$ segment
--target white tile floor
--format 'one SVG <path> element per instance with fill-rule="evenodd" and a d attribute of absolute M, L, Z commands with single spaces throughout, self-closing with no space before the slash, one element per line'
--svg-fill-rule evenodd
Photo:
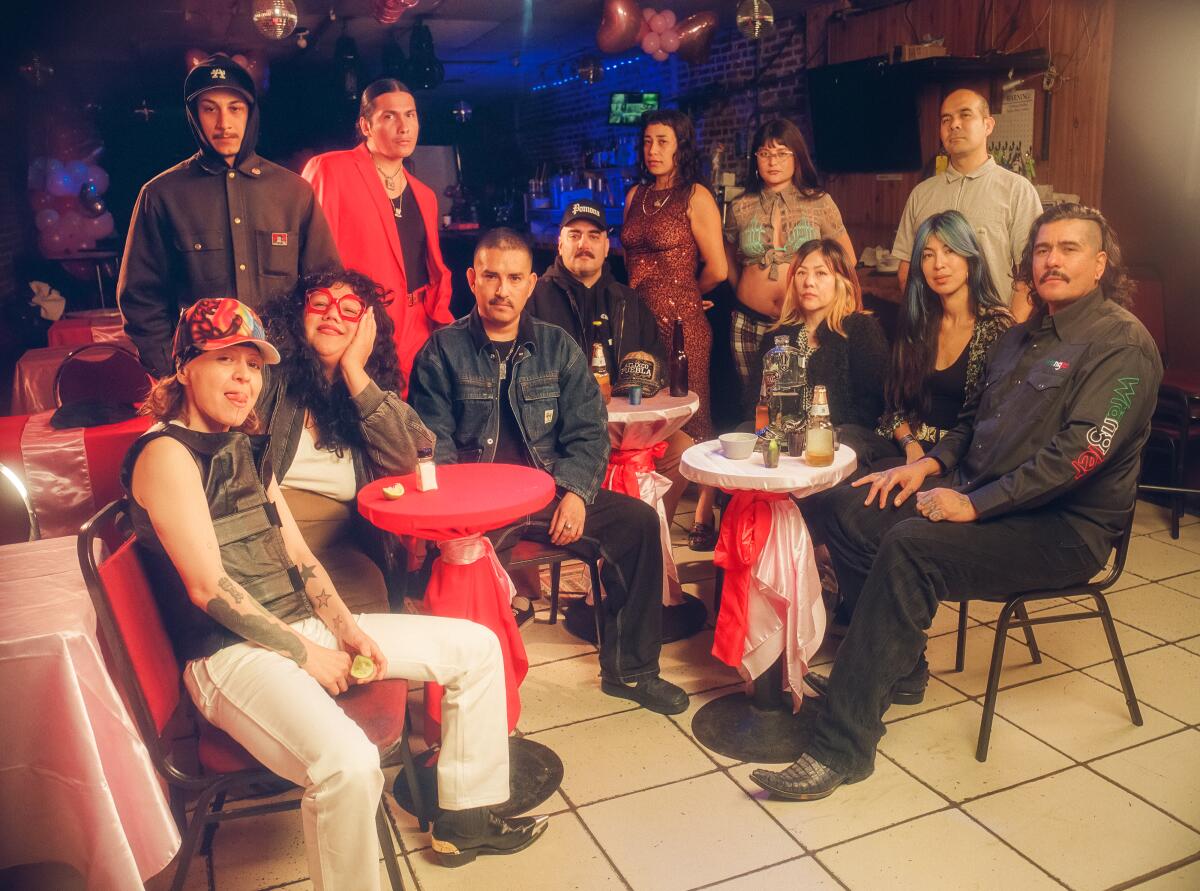
<path fill-rule="evenodd" d="M 751 767 L 702 749 L 689 732 L 693 712 L 708 699 L 737 689 L 737 676 L 708 655 L 712 632 L 664 648 L 663 674 L 693 693 L 692 709 L 670 719 L 599 693 L 595 650 L 547 621 L 544 611 L 525 634 L 533 667 L 524 686 L 521 732 L 554 748 L 566 765 L 562 789 L 540 809 L 553 815 L 546 837 L 520 856 L 482 859 L 458 871 L 437 866 L 413 818 L 391 807 L 402 838 L 408 888 L 426 889 L 634 889 L 642 891 L 810 889 L 1131 888 L 1166 891 L 1200 888 L 1200 523 L 1190 517 L 1179 541 L 1169 539 L 1165 509 L 1141 504 L 1126 577 L 1111 602 L 1145 720 L 1142 728 L 1131 726 L 1098 623 L 1054 624 L 1035 629 L 1045 658 L 1040 666 L 1031 665 L 1020 634 L 1009 644 L 988 762 L 979 764 L 973 755 L 996 608 L 973 604 L 966 671 L 953 673 L 955 609 L 944 607 L 931 632 L 929 657 L 934 674 L 924 704 L 891 709 L 874 776 L 819 803 L 799 804 L 769 800 L 747 779 Z M 216 835 L 212 857 L 192 865 L 188 889 L 310 889 L 295 812 L 228 825 Z M 687 586 L 711 601 L 711 556 L 676 549 Z"/>

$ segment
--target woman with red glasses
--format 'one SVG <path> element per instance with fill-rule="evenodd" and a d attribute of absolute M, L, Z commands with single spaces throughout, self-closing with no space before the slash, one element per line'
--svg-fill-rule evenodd
<path fill-rule="evenodd" d="M 270 457 L 283 494 L 307 542 L 325 567 L 353 613 L 387 611 L 390 582 L 400 579 L 394 542 L 363 520 L 354 506 L 357 490 L 377 476 L 407 473 L 415 468 L 417 449 L 434 446 L 434 439 L 415 412 L 399 398 L 400 382 L 391 321 L 383 286 L 354 271 L 332 271 L 303 277 L 291 293 L 272 302 L 264 311 L 264 321 L 285 359 L 264 389 L 257 409 L 271 435 Z"/>

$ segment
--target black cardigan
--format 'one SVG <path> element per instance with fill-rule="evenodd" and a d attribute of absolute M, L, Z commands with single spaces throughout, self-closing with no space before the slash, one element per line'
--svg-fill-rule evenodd
<path fill-rule="evenodd" d="M 808 386 L 825 385 L 828 394 L 831 421 L 834 425 L 855 424 L 874 430 L 884 410 L 884 380 L 889 364 L 889 346 L 881 325 L 874 315 L 859 312 L 848 315 L 843 321 L 845 336 L 837 334 L 823 321 L 817 330 L 818 348 L 810 355 L 808 363 Z M 802 325 L 780 327 L 766 332 L 760 344 L 760 369 L 762 356 L 774 346 L 774 337 L 787 334 L 796 343 L 795 338 Z"/>

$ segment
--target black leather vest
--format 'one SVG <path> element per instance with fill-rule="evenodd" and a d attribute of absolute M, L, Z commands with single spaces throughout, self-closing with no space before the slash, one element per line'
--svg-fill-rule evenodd
<path fill-rule="evenodd" d="M 191 602 L 180 578 L 156 534 L 148 514 L 131 496 L 133 468 L 144 446 L 160 436 L 169 436 L 185 446 L 197 461 L 225 572 L 273 615 L 287 624 L 314 615 L 298 571 L 287 554 L 280 530 L 279 514 L 265 492 L 271 476 L 266 437 L 236 432 L 205 434 L 172 423 L 143 435 L 131 447 L 122 465 L 121 481 L 129 495 L 130 516 L 166 627 L 180 661 L 204 657 L 244 639 L 215 621 Z"/>

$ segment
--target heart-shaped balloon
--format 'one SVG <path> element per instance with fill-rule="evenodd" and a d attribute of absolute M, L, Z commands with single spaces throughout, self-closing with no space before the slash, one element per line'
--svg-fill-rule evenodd
<path fill-rule="evenodd" d="M 605 53 L 620 53 L 634 46 L 643 22 L 641 9 L 636 0 L 606 0 L 601 23 L 596 38 L 598 47 Z"/>
<path fill-rule="evenodd" d="M 676 53 L 686 61 L 693 64 L 701 63 L 707 60 L 712 40 L 715 34 L 718 23 L 717 16 L 711 12 L 702 12 L 692 15 L 676 25 L 676 31 L 679 37 L 679 47 Z"/>

